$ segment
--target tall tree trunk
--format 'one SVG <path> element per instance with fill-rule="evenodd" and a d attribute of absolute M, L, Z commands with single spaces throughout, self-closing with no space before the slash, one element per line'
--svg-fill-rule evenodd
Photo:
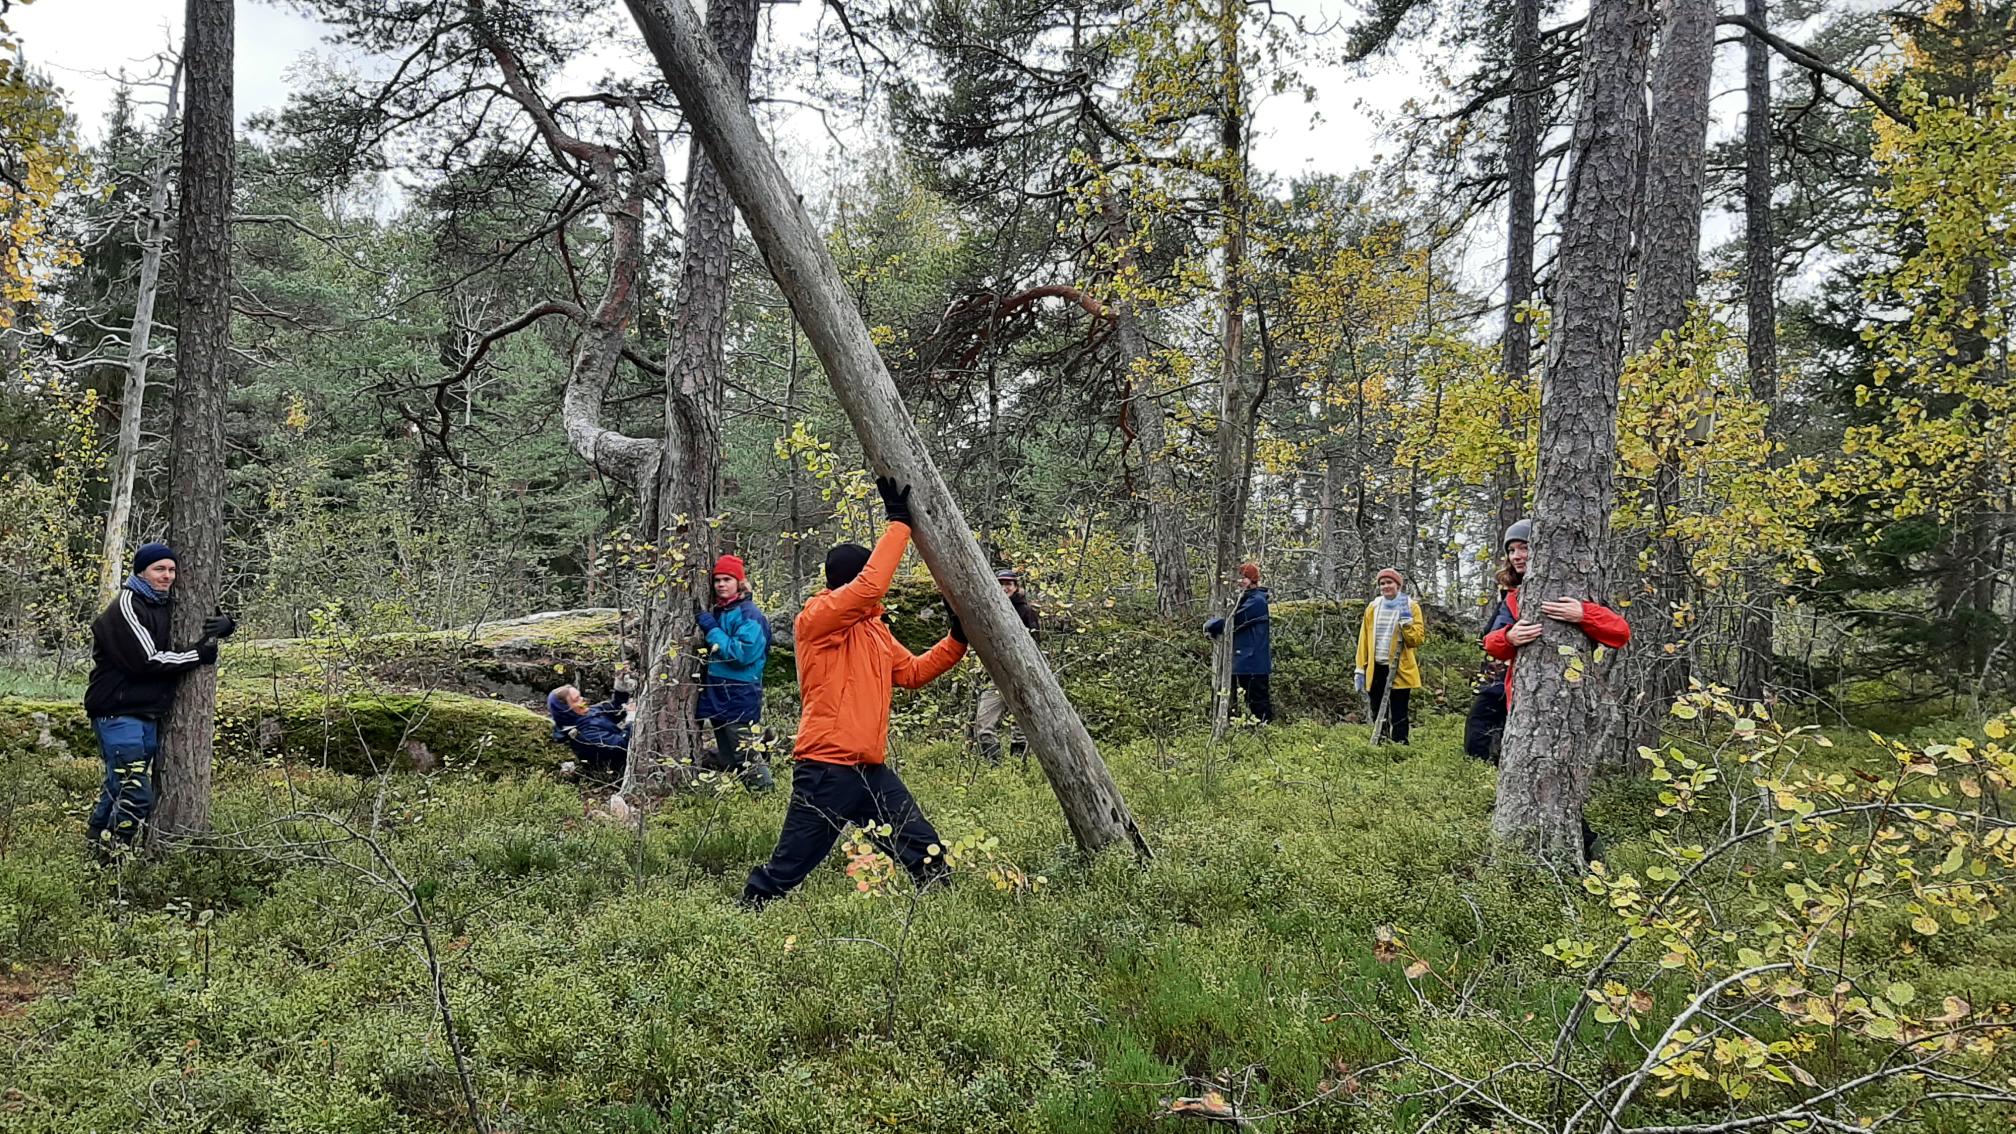
<path fill-rule="evenodd" d="M 174 137 L 179 107 L 183 62 L 178 56 L 171 75 L 160 140 L 148 174 L 148 194 L 141 226 L 141 259 L 133 316 L 130 324 L 126 370 L 122 394 L 120 426 L 115 448 L 106 523 L 102 545 L 99 590 L 101 606 L 111 603 L 127 572 L 127 537 L 139 454 L 152 329 L 163 252 L 166 243 Z"/>
<path fill-rule="evenodd" d="M 204 621 L 218 606 L 223 578 L 225 469 L 224 416 L 230 354 L 232 272 L 231 227 L 234 169 L 234 0 L 186 0 L 183 52 L 188 94 L 183 123 L 179 181 L 177 373 L 169 465 L 170 539 L 179 556 L 170 635 L 177 642 L 196 641 Z M 152 837 L 169 839 L 201 832 L 209 828 L 217 669 L 205 665 L 184 677 L 162 736 Z"/>
<path fill-rule="evenodd" d="M 1229 616 L 1240 593 L 1233 579 L 1243 550 L 1243 523 L 1250 482 L 1250 432 L 1246 421 L 1252 402 L 1244 344 L 1245 206 L 1244 103 L 1239 28 L 1244 6 L 1236 0 L 1221 0 L 1218 16 L 1220 79 L 1220 205 L 1224 234 L 1221 292 L 1221 384 L 1214 470 L 1214 567 L 1212 589 L 1214 610 L 1228 619 L 1214 652 L 1214 736 L 1221 736 L 1229 721 L 1234 640 Z"/>
<path fill-rule="evenodd" d="M 1716 14 L 1713 0 L 1666 0 L 1664 25 L 1652 80 L 1652 112 L 1636 282 L 1630 324 L 1631 345 L 1636 353 L 1663 350 L 1674 365 L 1681 365 L 1676 346 L 1698 288 L 1700 235 Z M 1671 530 L 1681 504 L 1681 451 L 1693 429 L 1682 432 L 1678 421 L 1652 438 L 1660 448 L 1651 486 L 1651 594 L 1630 607 L 1638 681 L 1631 682 L 1624 740 L 1626 753 L 1657 744 L 1668 707 L 1686 687 L 1688 670 L 1687 631 L 1675 626 L 1675 616 L 1687 608 L 1693 587 L 1685 545 Z M 1695 405 L 1691 411 L 1705 414 L 1706 406 Z"/>
<path fill-rule="evenodd" d="M 658 555 L 658 599 L 645 606 L 644 629 L 648 679 L 640 703 L 630 756 L 633 777 L 655 762 L 696 767 L 705 744 L 696 714 L 703 664 L 689 645 L 696 631 L 694 608 L 712 605 L 711 572 L 718 548 L 716 520 L 720 479 L 720 407 L 726 369 L 724 341 L 732 280 L 735 204 L 707 147 L 696 140 L 691 148 L 685 191 L 685 236 L 667 366 L 666 429 L 664 445 L 645 504 Z M 746 104 L 758 11 L 756 0 L 712 0 L 706 19 L 707 33 L 731 77 L 732 93 Z"/>
<path fill-rule="evenodd" d="M 1316 514 L 1318 527 L 1317 589 L 1322 597 L 1334 599 L 1339 597 L 1340 568 L 1342 557 L 1338 504 L 1343 494 L 1343 458 L 1335 444 L 1323 447 Z"/>
<path fill-rule="evenodd" d="M 1542 618 L 1542 603 L 1555 598 L 1598 600 L 1605 595 L 1603 562 L 1614 488 L 1618 386 L 1622 360 L 1624 303 L 1647 60 L 1653 22 L 1650 0 L 1594 0 L 1586 28 L 1548 360 L 1543 379 L 1533 558 L 1520 595 L 1522 616 L 1545 626 L 1543 637 L 1523 650 L 1516 666 L 1492 829 L 1503 848 L 1574 867 L 1582 863 L 1581 816 L 1600 744 L 1597 730 L 1604 713 L 1592 680 L 1570 681 L 1568 648 L 1586 664 L 1591 644 L 1575 625 Z"/>
<path fill-rule="evenodd" d="M 1129 210 L 1119 194 L 1108 186 L 1101 191 L 1099 202 L 1102 237 L 1113 260 L 1106 290 L 1113 294 L 1106 307 L 1112 320 L 1113 366 L 1122 369 L 1126 399 L 1121 411 L 1132 432 L 1142 471 L 1141 503 L 1149 539 L 1149 555 L 1155 571 L 1157 613 L 1172 620 L 1188 612 L 1193 601 L 1190 550 L 1181 492 L 1167 438 L 1167 413 L 1157 395 L 1151 348 L 1142 327 L 1141 314 L 1131 296 L 1120 293 L 1135 278 L 1137 262 Z M 1081 137 L 1093 163 L 1103 163 L 1103 137 L 1094 121 L 1089 90 L 1080 94 Z M 1078 29 L 1074 26 L 1074 53 L 1078 42 Z"/>
<path fill-rule="evenodd" d="M 1510 34 L 1513 94 L 1510 102 L 1506 170 L 1508 182 L 1508 230 L 1505 289 L 1505 311 L 1502 334 L 1502 365 L 1507 382 L 1523 385 L 1531 369 L 1531 327 L 1523 308 L 1534 299 L 1534 265 L 1537 217 L 1536 186 L 1540 132 L 1540 0 L 1513 0 Z M 1524 490 L 1515 458 L 1509 454 L 1502 462 L 1493 487 L 1496 529 L 1493 541 L 1524 513 Z M 1515 427 L 1509 405 L 1501 408 L 1501 427 L 1508 437 Z"/>
<path fill-rule="evenodd" d="M 1771 164 L 1771 48 L 1754 32 L 1745 32 L 1745 250 L 1746 348 L 1749 386 L 1753 398 L 1766 408 L 1765 438 L 1771 449 L 1768 460 L 1775 467 L 1782 464 L 1775 288 L 1777 254 L 1772 215 L 1773 174 Z M 1739 657 L 1735 688 L 1738 698 L 1762 700 L 1775 678 L 1775 630 L 1776 586 L 1768 570 L 1753 570 L 1749 576 L 1739 638 Z M 1758 28 L 1768 27 L 1768 0 L 1745 0 L 1745 14 Z"/>
<path fill-rule="evenodd" d="M 625 0 L 701 143 L 719 157 L 723 176 L 777 282 L 819 356 L 836 394 L 876 470 L 913 486 L 916 543 L 934 577 L 959 612 L 990 674 L 1030 736 L 1031 747 L 1058 797 L 1074 840 L 1087 851 L 1128 843 L 1145 856 L 1148 848 L 1088 733 L 993 577 L 993 572 L 937 469 L 833 263 L 826 245 L 757 128 L 744 99 L 734 97 L 724 65 L 705 39 L 700 22 L 685 0 Z"/>

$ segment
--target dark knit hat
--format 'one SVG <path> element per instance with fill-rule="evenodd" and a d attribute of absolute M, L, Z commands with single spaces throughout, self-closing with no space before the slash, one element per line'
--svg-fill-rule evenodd
<path fill-rule="evenodd" d="M 854 543 L 844 543 L 831 548 L 825 557 L 825 577 L 829 588 L 838 588 L 847 584 L 857 577 L 870 558 L 870 549 Z"/>
<path fill-rule="evenodd" d="M 995 576 L 997 582 L 1014 582 L 1019 584 L 1020 580 L 1019 573 L 1010 568 L 1001 568 L 996 571 Z"/>
<path fill-rule="evenodd" d="M 162 542 L 149 542 L 136 550 L 133 561 L 133 574 L 137 575 L 145 571 L 150 565 L 163 560 L 178 561 L 178 557 L 170 546 Z"/>

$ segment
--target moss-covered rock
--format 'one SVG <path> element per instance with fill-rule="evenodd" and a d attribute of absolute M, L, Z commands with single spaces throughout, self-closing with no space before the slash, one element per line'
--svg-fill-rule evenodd
<path fill-rule="evenodd" d="M 553 764 L 566 752 L 550 739 L 550 722 L 542 715 L 513 704 L 452 693 L 328 696 L 309 694 L 258 695 L 241 688 L 225 688 L 219 696 L 219 757 L 234 762 L 274 761 L 360 774 L 388 768 L 424 771 L 452 768 L 497 771 Z M 0 749 L 41 749 L 58 756 L 95 757 L 96 747 L 88 720 L 78 704 L 0 698 Z"/>

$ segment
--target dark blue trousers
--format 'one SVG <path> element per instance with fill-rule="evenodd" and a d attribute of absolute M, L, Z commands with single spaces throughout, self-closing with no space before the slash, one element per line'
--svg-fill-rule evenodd
<path fill-rule="evenodd" d="M 130 846 L 149 817 L 156 798 L 151 775 L 159 750 L 158 724 L 154 719 L 126 716 L 92 718 L 92 724 L 100 744 L 105 773 L 101 793 L 89 818 L 89 836 L 95 843 L 109 836 Z"/>
<path fill-rule="evenodd" d="M 884 764 L 841 765 L 802 759 L 794 762 L 790 801 L 777 845 L 769 862 L 750 873 L 742 901 L 757 906 L 779 898 L 802 882 L 828 855 L 848 824 L 870 830 L 886 822 L 892 830 L 889 836 L 871 835 L 871 842 L 906 868 L 920 887 L 941 879 L 947 872 L 940 855 L 930 855 L 928 848 L 941 841 L 898 775 Z"/>

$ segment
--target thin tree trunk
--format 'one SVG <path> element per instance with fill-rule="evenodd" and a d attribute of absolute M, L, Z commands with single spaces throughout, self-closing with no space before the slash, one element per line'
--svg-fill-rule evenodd
<path fill-rule="evenodd" d="M 790 601 L 796 603 L 804 593 L 811 574 L 804 508 L 804 479 L 803 462 L 800 454 L 792 453 L 787 465 L 788 519 L 790 563 Z M 791 436 L 799 419 L 798 405 L 800 360 L 798 329 L 795 322 L 788 325 L 789 355 L 785 400 L 786 418 L 784 423 L 785 437 Z"/>
<path fill-rule="evenodd" d="M 1771 48 L 1754 32 L 1745 33 L 1746 90 L 1745 137 L 1745 292 L 1747 313 L 1746 346 L 1749 385 L 1752 397 L 1766 408 L 1765 437 L 1771 448 L 1768 459 L 1774 468 L 1782 463 L 1775 291 L 1776 249 L 1772 213 L 1773 174 L 1771 164 Z M 1747 700 L 1762 700 L 1775 678 L 1775 626 L 1776 586 L 1768 570 L 1750 571 L 1742 617 L 1735 694 Z M 1757 28 L 1768 27 L 1768 0 L 1745 0 L 1745 14 Z"/>
<path fill-rule="evenodd" d="M 1523 309 L 1535 297 L 1534 262 L 1537 218 L 1536 187 L 1542 94 L 1539 75 L 1539 0 L 1513 0 L 1510 34 L 1513 94 L 1509 106 L 1509 132 L 1506 162 L 1508 185 L 1508 221 L 1502 363 L 1506 380 L 1516 385 L 1524 383 L 1531 369 L 1531 328 Z M 1493 488 L 1496 530 L 1493 540 L 1523 514 L 1525 493 L 1515 458 L 1508 453 L 1499 469 Z M 1509 438 L 1515 428 L 1509 404 L 1501 408 L 1501 428 Z"/>
<path fill-rule="evenodd" d="M 1113 365 L 1122 369 L 1127 397 L 1121 411 L 1132 431 L 1142 470 L 1141 500 L 1149 539 L 1149 554 L 1155 570 L 1157 611 L 1162 617 L 1175 619 L 1189 611 L 1193 600 L 1189 542 L 1181 493 L 1167 439 L 1166 412 L 1156 394 L 1152 351 L 1141 325 L 1141 315 L 1131 297 L 1118 293 L 1123 281 L 1132 279 L 1137 264 L 1128 208 L 1110 185 L 1101 192 L 1099 201 L 1102 238 L 1114 256 L 1107 288 L 1115 293 L 1106 308 L 1112 320 Z M 1088 92 L 1080 101 L 1081 132 L 1087 153 L 1095 164 L 1103 161 L 1102 136 L 1093 122 Z"/>
<path fill-rule="evenodd" d="M 1605 594 L 1603 562 L 1614 488 L 1617 401 L 1623 344 L 1623 313 L 1647 60 L 1653 22 L 1650 0 L 1595 0 L 1587 22 L 1548 360 L 1543 379 L 1533 558 L 1520 595 L 1522 617 L 1543 624 L 1544 636 L 1524 649 L 1516 667 L 1493 821 L 1493 834 L 1506 850 L 1568 867 L 1582 864 L 1581 816 L 1601 742 L 1597 732 L 1605 711 L 1592 680 L 1570 681 L 1568 648 L 1587 665 L 1590 644 L 1577 626 L 1542 618 L 1542 604 L 1557 597 L 1599 601 Z"/>
<path fill-rule="evenodd" d="M 1684 363 L 1674 351 L 1698 288 L 1700 237 L 1716 14 L 1713 0 L 1666 0 L 1664 26 L 1652 81 L 1652 114 L 1637 275 L 1630 325 L 1631 346 L 1639 353 L 1664 349 L 1673 366 Z M 1681 451 L 1688 438 L 1675 429 L 1654 435 L 1659 460 L 1653 471 L 1650 543 L 1652 594 L 1631 606 L 1638 679 L 1632 685 L 1623 740 L 1627 755 L 1642 747 L 1656 747 L 1669 705 L 1686 688 L 1688 670 L 1687 631 L 1675 626 L 1675 616 L 1689 605 L 1693 585 L 1684 544 L 1672 531 L 1681 502 Z"/>
<path fill-rule="evenodd" d="M 1128 843 L 1145 856 L 1148 848 L 1083 724 L 1007 600 L 935 465 L 831 259 L 826 245 L 757 128 L 744 100 L 734 96 L 724 65 L 706 41 L 698 18 L 684 0 L 625 0 L 701 143 L 721 158 L 721 171 L 777 281 L 820 358 L 835 392 L 876 470 L 913 486 L 916 542 L 933 575 L 963 618 L 990 674 L 1030 736 L 1031 747 L 1058 797 L 1074 840 L 1087 851 Z"/>
<path fill-rule="evenodd" d="M 1247 414 L 1252 412 L 1244 345 L 1245 195 L 1243 86 L 1239 31 L 1244 6 L 1234 0 L 1221 0 L 1218 22 L 1220 66 L 1220 145 L 1221 149 L 1220 206 L 1224 228 L 1223 277 L 1221 284 L 1221 389 L 1214 475 L 1214 569 L 1212 587 L 1214 609 L 1229 620 L 1214 652 L 1214 737 L 1221 737 L 1229 722 L 1234 647 L 1229 614 L 1240 596 L 1233 578 L 1243 550 L 1243 521 L 1250 484 L 1250 450 Z"/>
<path fill-rule="evenodd" d="M 179 179 L 177 377 L 171 434 L 170 477 L 170 539 L 179 556 L 170 635 L 178 644 L 198 640 L 204 620 L 217 609 L 223 581 L 225 468 L 224 414 L 229 372 L 232 292 L 231 225 L 234 171 L 234 0 L 186 0 L 183 54 L 187 85 Z M 200 833 L 209 827 L 217 670 L 205 665 L 183 678 L 162 737 L 151 836 L 158 840 Z"/>
<path fill-rule="evenodd" d="M 697 142 L 691 148 L 685 192 L 685 238 L 667 368 L 665 442 L 646 503 L 657 550 L 660 599 L 645 607 L 644 635 L 649 663 L 630 754 L 633 778 L 655 762 L 680 767 L 697 767 L 706 742 L 695 712 L 702 683 L 701 662 L 689 645 L 696 631 L 695 608 L 712 605 L 711 568 L 718 551 L 717 524 L 720 475 L 720 403 L 726 371 L 724 341 L 732 280 L 735 206 L 708 147 Z M 756 0 L 712 0 L 706 20 L 707 34 L 731 76 L 733 94 L 746 104 L 758 11 Z"/>
<path fill-rule="evenodd" d="M 182 62 L 178 56 L 171 74 L 161 136 L 149 173 L 149 189 L 142 226 L 141 257 L 133 317 L 130 325 L 126 369 L 121 402 L 121 416 L 109 489 L 110 497 L 102 546 L 99 591 L 101 605 L 110 604 L 127 573 L 127 538 L 139 452 L 153 319 L 170 202 L 170 180 L 181 88 Z"/>

